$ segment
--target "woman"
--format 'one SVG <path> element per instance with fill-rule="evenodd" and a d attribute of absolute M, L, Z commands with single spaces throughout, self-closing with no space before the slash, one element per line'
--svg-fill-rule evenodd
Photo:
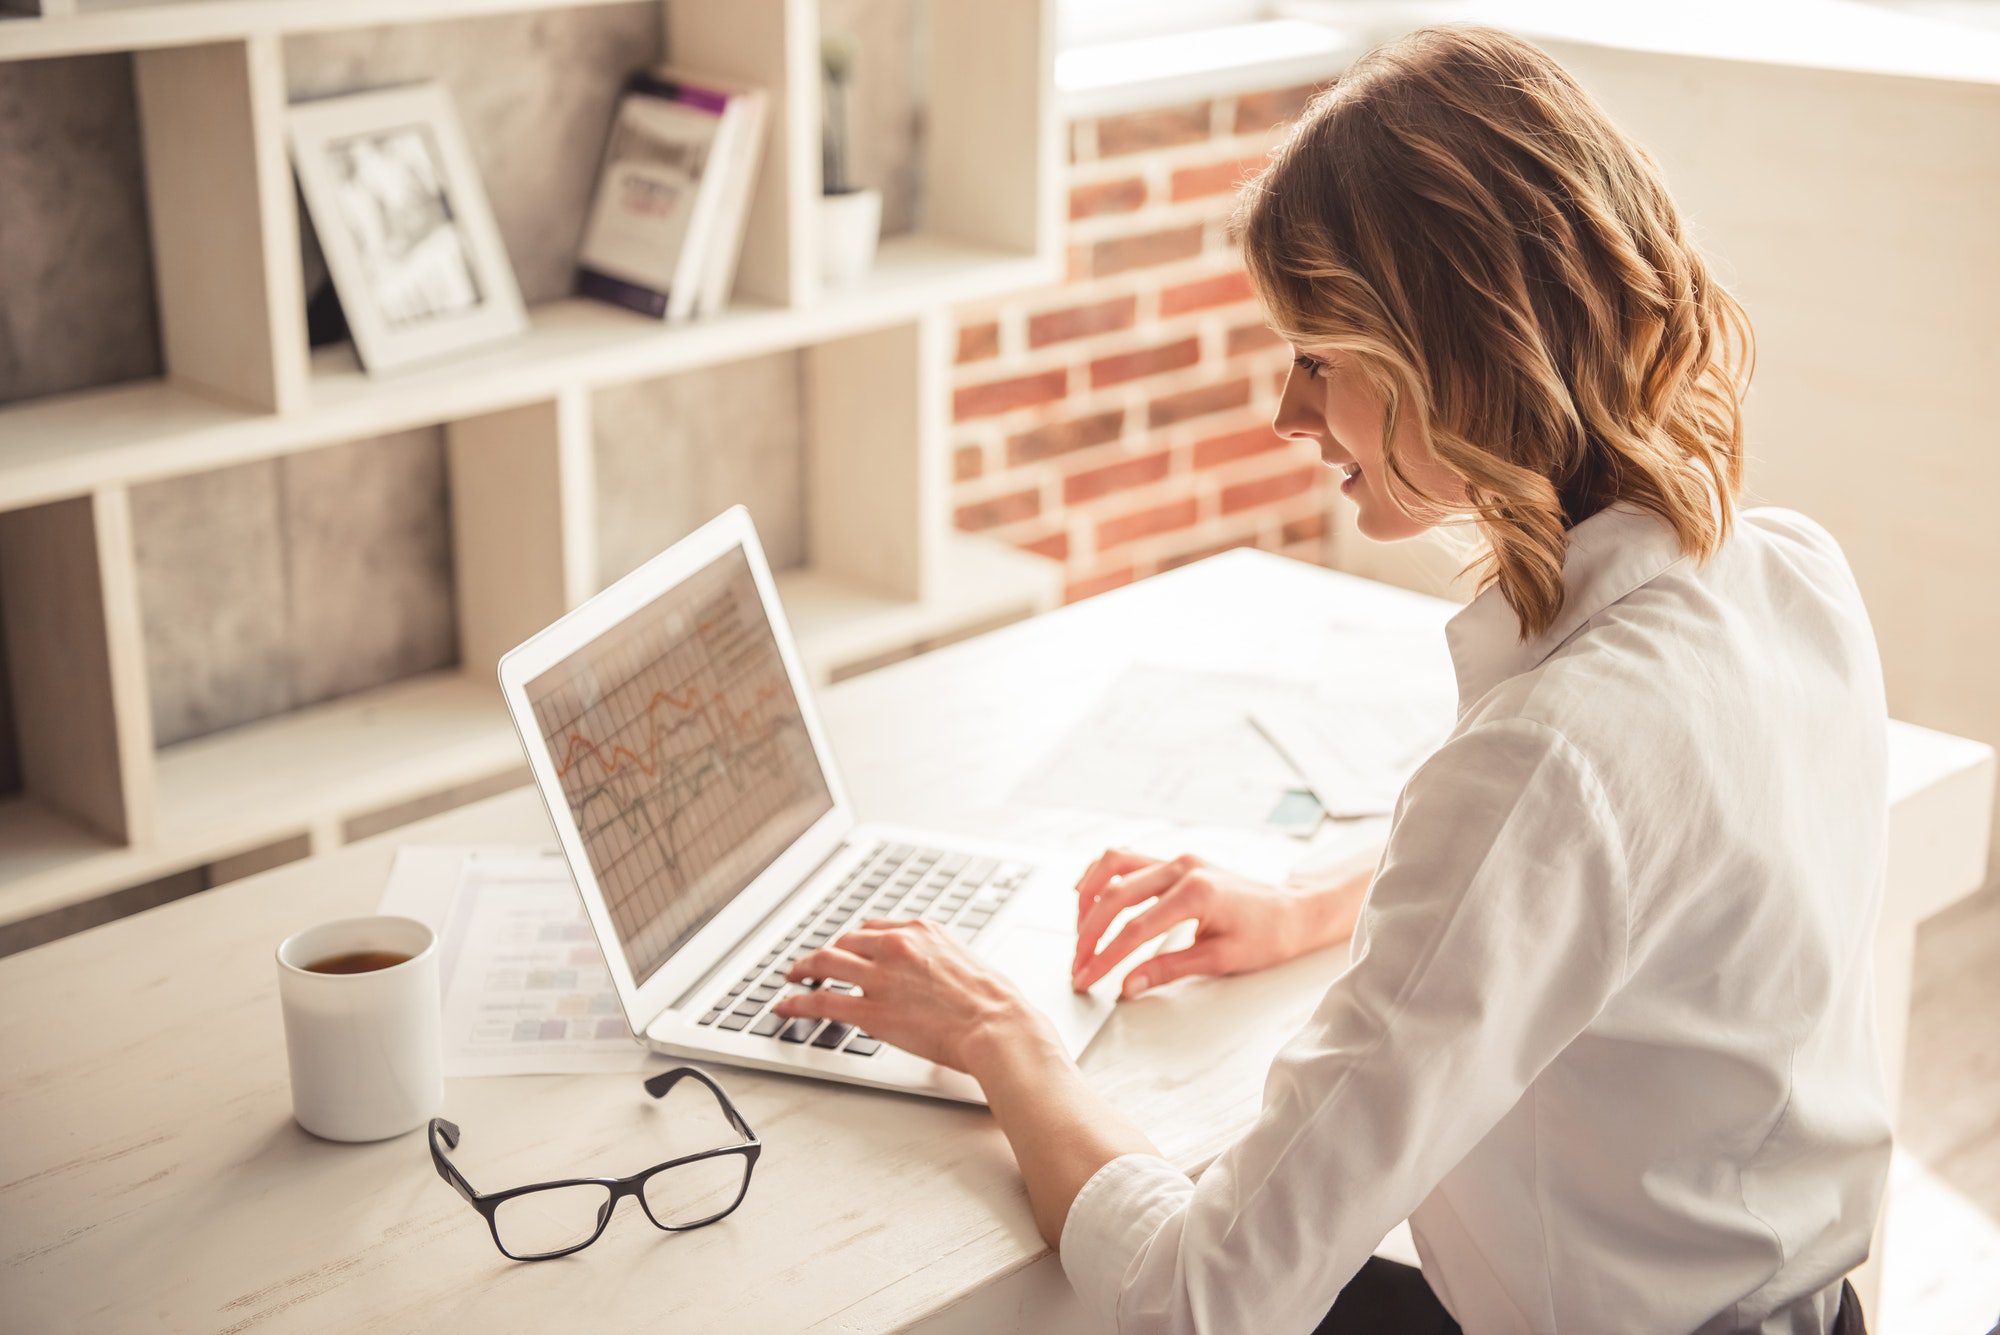
<path fill-rule="evenodd" d="M 1842 1276 L 1865 1257 L 1887 1167 L 1888 1123 L 1872 1040 L 1868 962 L 1884 847 L 1886 726 L 1879 663 L 1855 582 L 1827 534 L 1788 511 L 1737 512 L 1749 329 L 1695 252 L 1655 167 L 1543 52 L 1493 30 L 1436 28 L 1376 51 L 1312 106 L 1242 200 L 1239 233 L 1266 315 L 1297 352 L 1275 427 L 1316 443 L 1371 538 L 1404 539 L 1448 521 L 1473 525 L 1485 548 L 1484 587 L 1447 630 L 1460 693 L 1455 731 L 1403 791 L 1372 879 L 1288 896 L 1187 857 L 1161 863 L 1111 850 L 1079 884 L 1079 988 L 1179 921 L 1197 921 L 1195 944 L 1135 968 L 1126 994 L 1185 974 L 1240 972 L 1352 935 L 1351 964 L 1273 1066 L 1260 1119 L 1193 1184 L 1088 1087 L 1039 1016 L 941 933 L 922 923 L 871 923 L 801 961 L 795 976 L 852 980 L 862 995 L 807 994 L 782 1009 L 843 1020 L 978 1078 L 1018 1157 L 1038 1221 L 1087 1306 L 1118 1331 L 1823 1332 L 1859 1324 Z M 1423 1261 L 1421 1274 L 1369 1258 L 1374 1245 L 1407 1215 Z M 1146 906 L 1108 943 L 1111 920 Z"/>

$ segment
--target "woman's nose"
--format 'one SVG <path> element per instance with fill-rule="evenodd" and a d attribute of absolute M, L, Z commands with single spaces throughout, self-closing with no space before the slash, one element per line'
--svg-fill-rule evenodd
<path fill-rule="evenodd" d="M 1303 373 L 1295 364 L 1288 374 L 1272 422 L 1274 432 L 1286 439 L 1319 439 L 1325 432 L 1324 423 L 1312 396 L 1305 392 L 1306 381 Z"/>

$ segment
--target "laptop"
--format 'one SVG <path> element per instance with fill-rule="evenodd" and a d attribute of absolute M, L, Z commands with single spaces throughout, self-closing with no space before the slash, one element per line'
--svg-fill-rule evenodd
<path fill-rule="evenodd" d="M 1004 974 L 1050 1018 L 1075 1056 L 1109 1017 L 1123 968 L 1081 997 L 1068 985 L 1075 930 L 1074 888 L 1088 863 L 1045 850 L 857 819 L 844 792 L 748 510 L 736 505 L 506 654 L 498 667 L 503 693 L 634 1034 L 660 1053 L 983 1104 L 977 1082 L 843 1024 L 777 1017 L 775 1002 L 802 987 L 784 980 L 791 963 L 867 918 L 928 918 Z"/>

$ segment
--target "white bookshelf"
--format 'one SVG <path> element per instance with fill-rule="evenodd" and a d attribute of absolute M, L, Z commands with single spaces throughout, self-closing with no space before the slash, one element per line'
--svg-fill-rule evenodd
<path fill-rule="evenodd" d="M 981 5 L 930 0 L 926 218 L 919 232 L 886 241 L 873 273 L 858 286 L 823 291 L 813 267 L 819 169 L 817 0 L 671 0 L 664 25 L 674 61 L 770 87 L 774 112 L 732 304 L 715 319 L 676 328 L 582 298 L 538 305 L 522 338 L 395 376 L 367 376 L 348 348 L 306 350 L 295 197 L 280 132 L 287 98 L 280 40 L 290 33 L 404 24 L 607 0 L 47 0 L 43 17 L 0 17 L 0 61 L 115 51 L 134 52 L 166 373 L 160 377 L 0 407 L 0 593 L 16 707 L 23 791 L 0 799 L 0 924 L 304 835 L 316 850 L 338 842 L 348 821 L 519 770 L 522 757 L 493 685 L 497 654 L 597 589 L 591 392 L 789 350 L 803 355 L 808 419 L 806 562 L 777 580 L 805 660 L 817 679 L 1057 603 L 1062 589 L 1056 563 L 949 529 L 948 500 L 949 307 L 1049 281 L 1059 275 L 1050 0 Z M 449 458 L 461 662 L 456 666 L 163 748 L 154 748 L 126 495 L 133 485 L 431 425 L 443 426 Z"/>

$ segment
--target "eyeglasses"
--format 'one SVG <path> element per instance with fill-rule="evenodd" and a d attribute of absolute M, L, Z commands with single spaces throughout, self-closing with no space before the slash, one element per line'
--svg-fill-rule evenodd
<path fill-rule="evenodd" d="M 445 1154 L 459 1145 L 460 1129 L 442 1117 L 429 1122 L 430 1152 L 438 1174 L 487 1219 L 497 1246 L 508 1258 L 526 1261 L 550 1259 L 582 1250 L 601 1236 L 621 1197 L 636 1196 L 650 1221 L 665 1231 L 685 1231 L 713 1223 L 731 1213 L 744 1197 L 762 1145 L 726 1093 L 708 1075 L 692 1067 L 679 1067 L 646 1079 L 645 1090 L 657 1100 L 687 1078 L 698 1082 L 712 1093 L 741 1141 L 678 1157 L 626 1178 L 577 1178 L 538 1183 L 490 1193 L 477 1192 Z"/>

